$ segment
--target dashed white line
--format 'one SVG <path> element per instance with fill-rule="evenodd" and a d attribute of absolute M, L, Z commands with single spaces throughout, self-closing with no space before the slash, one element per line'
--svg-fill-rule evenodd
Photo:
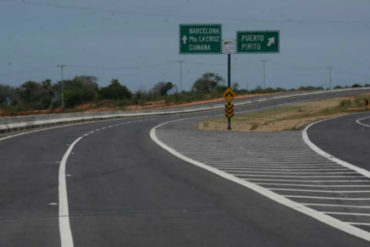
<path fill-rule="evenodd" d="M 100 130 L 101 129 L 96 129 L 95 131 L 91 131 L 82 135 L 78 138 L 69 146 L 60 163 L 59 172 L 59 180 L 58 178 L 59 184 L 58 188 L 59 196 L 59 227 L 61 243 L 61 247 L 72 247 L 74 246 L 72 234 L 70 225 L 69 208 L 68 201 L 67 188 L 66 177 L 69 175 L 66 175 L 66 166 L 68 159 L 72 153 L 72 151 L 76 144 L 83 139 L 83 138 Z M 136 121 L 131 121 L 129 122 L 125 122 L 124 125 L 133 123 Z"/>

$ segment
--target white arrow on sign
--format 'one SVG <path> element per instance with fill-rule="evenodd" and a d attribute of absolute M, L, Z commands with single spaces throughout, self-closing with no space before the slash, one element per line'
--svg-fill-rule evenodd
<path fill-rule="evenodd" d="M 272 38 L 268 38 L 268 42 L 267 46 L 270 47 L 274 44 L 275 44 L 275 37 L 270 37 Z"/>
<path fill-rule="evenodd" d="M 182 38 L 183 44 L 185 45 L 186 44 L 188 39 L 187 36 L 184 35 Z"/>

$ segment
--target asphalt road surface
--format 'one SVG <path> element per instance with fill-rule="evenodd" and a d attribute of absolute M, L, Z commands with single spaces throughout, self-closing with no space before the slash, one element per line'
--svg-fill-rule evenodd
<path fill-rule="evenodd" d="M 361 113 L 359 114 L 354 114 L 321 122 L 312 126 L 308 132 L 310 139 L 324 151 L 331 154 L 340 159 L 367 170 L 370 170 L 370 113 Z"/>
<path fill-rule="evenodd" d="M 192 166 L 164 151 L 150 139 L 149 132 L 152 127 L 169 119 L 182 117 L 182 116 L 154 118 L 142 118 L 106 121 L 45 130 L 0 141 L 0 246 L 61 246 L 61 230 L 58 223 L 64 219 L 69 219 L 74 246 L 285 246 L 368 246 L 368 242 L 342 232 L 274 202 L 243 187 Z M 59 170 L 66 150 L 77 140 L 66 162 L 65 177 L 68 195 L 69 215 L 60 215 L 60 183 Z M 238 111 L 243 111 L 276 105 L 275 101 L 241 108 Z M 284 103 L 299 101 L 291 99 L 279 102 Z M 62 247 L 73 246 L 67 240 Z M 207 115 L 222 114 L 219 110 Z M 206 113 L 198 113 L 190 116 L 200 116 Z"/>

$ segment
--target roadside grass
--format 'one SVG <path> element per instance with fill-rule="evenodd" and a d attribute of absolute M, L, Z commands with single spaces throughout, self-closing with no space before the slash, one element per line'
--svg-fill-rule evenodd
<path fill-rule="evenodd" d="M 241 115 L 237 115 L 232 120 L 232 130 L 239 131 L 277 131 L 300 130 L 310 123 L 323 119 L 342 115 L 354 112 L 365 111 L 370 110 L 370 106 L 366 107 L 364 105 L 364 100 L 367 99 L 370 103 L 370 94 L 361 94 L 363 95 L 358 95 L 334 98 L 330 99 L 296 104 L 277 107 L 271 109 L 259 111 Z M 198 128 L 204 130 L 226 130 L 227 126 L 227 118 L 209 119 L 198 123 Z"/>

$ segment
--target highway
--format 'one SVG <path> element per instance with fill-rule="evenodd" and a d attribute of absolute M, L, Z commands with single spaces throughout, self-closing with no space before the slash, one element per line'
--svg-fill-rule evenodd
<path fill-rule="evenodd" d="M 143 118 L 119 119 L 88 123 L 55 128 L 0 140 L 0 155 L 1 159 L 0 172 L 0 246 L 203 246 L 369 246 L 367 241 L 339 230 L 273 201 L 249 189 L 191 165 L 167 152 L 153 142 L 149 134 L 152 128 L 166 121 L 184 118 L 202 118 L 222 115 L 222 110 L 191 114 Z M 242 112 L 274 106 L 279 103 L 292 103 L 325 96 L 321 95 L 313 97 L 288 99 L 239 107 L 238 112 Z"/>

